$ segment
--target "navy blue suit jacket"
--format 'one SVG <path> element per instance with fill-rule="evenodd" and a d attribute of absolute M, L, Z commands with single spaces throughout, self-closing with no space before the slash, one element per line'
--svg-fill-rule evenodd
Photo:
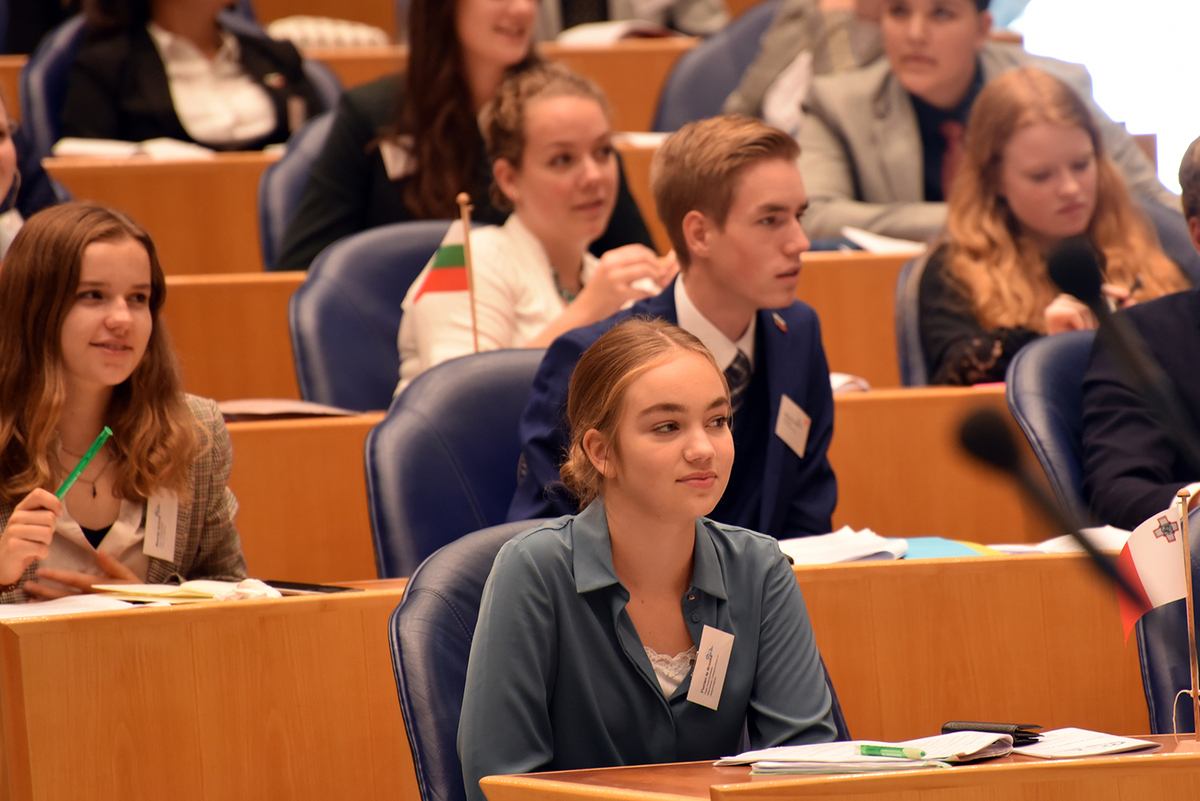
<path fill-rule="evenodd" d="M 1097 337 L 1083 384 L 1083 495 L 1101 522 L 1131 530 L 1152 515 L 1170 506 L 1179 488 L 1199 479 L 1188 467 L 1177 447 L 1175 438 L 1157 422 L 1137 394 L 1127 387 L 1122 369 L 1102 339 Z M 1200 376 L 1195 369 L 1200 362 L 1200 290 L 1189 290 L 1133 306 L 1119 313 L 1127 316 L 1176 387 L 1194 422 L 1200 423 Z"/>
<path fill-rule="evenodd" d="M 782 310 L 759 310 L 757 324 L 764 352 L 755 354 L 755 370 L 767 370 L 770 411 L 760 514 L 761 527 L 739 520 L 719 520 L 726 524 L 757 528 L 778 539 L 829 532 L 837 495 L 836 480 L 826 455 L 833 431 L 833 400 L 817 315 L 809 306 L 797 301 Z M 564 410 L 570 376 L 581 354 L 600 336 L 623 318 L 636 314 L 677 322 L 673 284 L 656 297 L 642 300 L 629 309 L 596 324 L 564 333 L 549 347 L 533 383 L 530 399 L 519 425 L 525 469 L 507 516 L 510 521 L 577 513 L 574 499 L 559 482 L 559 468 L 570 442 Z M 785 394 L 798 404 L 812 419 L 804 458 L 800 458 L 774 433 L 781 397 Z M 775 323 L 773 314 L 782 317 L 787 331 Z"/>

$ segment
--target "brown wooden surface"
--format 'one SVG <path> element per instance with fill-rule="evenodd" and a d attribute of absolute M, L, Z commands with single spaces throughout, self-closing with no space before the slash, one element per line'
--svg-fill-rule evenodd
<path fill-rule="evenodd" d="M 895 286 L 902 266 L 910 257 L 877 255 L 859 252 L 812 252 L 804 254 L 802 271 L 795 296 L 814 308 L 821 322 L 823 342 L 830 370 L 864 377 L 874 389 L 895 388 L 901 386 L 895 334 Z"/>
<path fill-rule="evenodd" d="M 323 62 L 336 74 L 346 90 L 385 76 L 403 71 L 407 60 L 407 47 L 396 45 L 382 46 L 340 47 L 304 47 L 304 56 Z"/>
<path fill-rule="evenodd" d="M 376 570 L 369 519 L 363 458 L 365 438 L 370 429 L 382 419 L 382 412 L 351 417 L 233 422 L 228 424 L 235 456 L 229 484 L 239 502 L 237 524 L 250 574 L 268 579 L 320 583 L 334 583 L 375 578 Z"/>
<path fill-rule="evenodd" d="M 402 593 L 393 589 L 327 596 L 137 609 L 0 623 L 0 707 L 4 736 L 0 798 L 10 801 L 81 799 L 224 801 L 231 799 L 366 799 L 418 801 L 410 753 L 397 700 L 386 633 L 387 622 Z"/>
<path fill-rule="evenodd" d="M 396 3 L 392 0 L 254 0 L 254 8 L 257 18 L 264 26 L 279 18 L 300 15 L 320 16 L 366 23 L 383 29 L 394 42 L 398 39 L 398 31 L 396 17 Z"/>
<path fill-rule="evenodd" d="M 1037 723 L 1048 729 L 1072 726 L 1112 732 L 1144 732 L 1150 728 L 1135 642 L 1125 645 L 1114 591 L 1098 579 L 1082 553 L 879 562 L 795 568 L 813 627 L 853 738 L 895 741 L 936 734 L 949 719 Z"/>
<path fill-rule="evenodd" d="M 185 390 L 218 400 L 249 398 L 299 398 L 288 325 L 288 301 L 305 276 L 303 272 L 258 272 L 241 274 L 168 276 L 167 300 L 163 308 L 163 318 L 183 370 Z"/>
<path fill-rule="evenodd" d="M 1049 761 L 1016 755 L 975 765 L 873 774 L 800 777 L 752 777 L 747 766 L 717 768 L 705 762 L 545 773 L 483 779 L 482 785 L 490 801 L 578 801 L 603 798 L 609 801 L 681 801 L 685 799 L 711 799 L 715 801 L 769 801 L 801 798 L 846 801 L 1027 801 L 1142 801 L 1149 799 L 1194 799 L 1200 791 L 1200 754 L 1185 750 L 1170 737 L 1153 737 L 1164 745 L 1162 751 L 1072 760 Z"/>
<path fill-rule="evenodd" d="M 609 45 L 587 46 L 565 46 L 555 43 L 545 43 L 539 46 L 542 53 L 548 59 L 561 62 L 599 84 L 611 105 L 613 129 L 619 131 L 649 131 L 651 127 L 662 87 L 679 57 L 701 41 L 690 37 L 623 40 Z"/>
<path fill-rule="evenodd" d="M 68 189 L 76 199 L 93 201 L 123 210 L 151 233 L 167 275 L 253 272 L 263 270 L 258 230 L 257 189 L 262 170 L 279 158 L 276 152 L 217 153 L 212 159 L 156 160 L 143 156 L 124 159 L 85 157 L 50 157 L 43 162 L 48 172 Z"/>
<path fill-rule="evenodd" d="M 986 543 L 1039 541 L 1057 534 L 1024 506 L 1007 481 L 966 460 L 953 440 L 958 417 L 979 404 L 1004 410 L 1002 390 L 937 388 L 881 391 L 835 398 L 835 435 L 829 456 L 839 481 L 839 503 L 834 515 L 834 526 L 868 527 L 885 536 L 937 536 Z M 238 520 L 248 559 L 255 572 L 270 578 L 330 582 L 371 578 L 375 575 L 363 471 L 363 444 L 368 430 L 381 418 L 379 414 L 352 417 L 231 423 L 235 459 L 231 484 L 242 508 Z"/>
<path fill-rule="evenodd" d="M 632 143 L 618 138 L 614 145 L 621 157 L 627 185 L 649 230 L 656 250 L 661 254 L 665 254 L 673 248 L 664 226 L 658 217 L 649 178 L 651 161 L 658 147 L 648 147 Z"/>
<path fill-rule="evenodd" d="M 1021 500 L 1011 481 L 970 459 L 957 444 L 957 426 L 969 412 L 984 406 L 1009 416 L 1002 386 L 993 385 L 970 388 L 937 387 L 886 389 L 835 398 L 835 427 L 829 457 L 838 480 L 839 502 L 833 517 L 834 527 L 870 528 L 884 536 L 936 536 L 985 543 L 1037 542 L 1058 534 Z M 1022 434 L 1013 433 L 1031 469 L 1038 470 Z"/>
<path fill-rule="evenodd" d="M 20 117 L 19 75 L 20 71 L 28 61 L 28 55 L 0 55 L 0 88 L 10 122 L 19 121 Z"/>

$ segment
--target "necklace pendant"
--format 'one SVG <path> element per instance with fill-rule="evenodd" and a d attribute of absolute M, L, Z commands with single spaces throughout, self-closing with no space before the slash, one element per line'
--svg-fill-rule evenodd
<path fill-rule="evenodd" d="M 92 489 L 92 495 L 94 500 L 97 496 L 97 491 L 95 485 L 96 484 L 93 484 Z"/>

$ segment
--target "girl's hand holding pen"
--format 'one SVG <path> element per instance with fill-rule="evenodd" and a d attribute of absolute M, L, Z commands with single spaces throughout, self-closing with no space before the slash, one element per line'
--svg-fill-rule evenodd
<path fill-rule="evenodd" d="M 0 585 L 8 585 L 17 581 L 32 562 L 46 558 L 55 529 L 56 519 L 62 514 L 62 503 L 54 494 L 39 487 L 30 493 L 17 504 L 0 538 Z"/>

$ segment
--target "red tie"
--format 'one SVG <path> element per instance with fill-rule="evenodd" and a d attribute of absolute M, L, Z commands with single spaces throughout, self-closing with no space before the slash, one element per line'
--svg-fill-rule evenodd
<path fill-rule="evenodd" d="M 965 129 L 962 123 L 952 120 L 946 120 L 940 126 L 940 131 L 946 143 L 941 169 L 941 184 L 943 200 L 949 200 L 951 187 L 962 160 L 963 152 L 962 142 Z"/>

